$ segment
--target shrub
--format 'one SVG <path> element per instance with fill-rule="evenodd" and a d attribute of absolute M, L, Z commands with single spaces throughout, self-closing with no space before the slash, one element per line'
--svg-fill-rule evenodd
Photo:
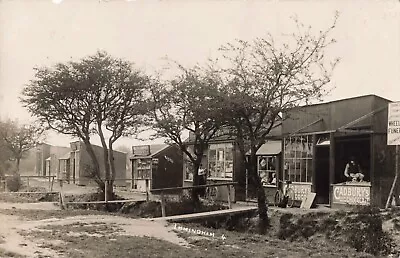
<path fill-rule="evenodd" d="M 18 192 L 22 185 L 22 182 L 19 174 L 17 173 L 13 173 L 13 175 L 6 178 L 6 182 L 8 190 L 12 192 Z"/>
<path fill-rule="evenodd" d="M 387 255 L 391 250 L 393 245 L 393 241 L 388 234 L 383 231 L 382 226 L 382 219 L 377 208 L 363 207 L 365 208 L 359 209 L 351 215 L 347 217 L 344 223 L 344 228 L 345 234 L 347 238 L 348 244 L 356 249 L 357 251 L 370 253 L 376 255 L 380 254 Z"/>

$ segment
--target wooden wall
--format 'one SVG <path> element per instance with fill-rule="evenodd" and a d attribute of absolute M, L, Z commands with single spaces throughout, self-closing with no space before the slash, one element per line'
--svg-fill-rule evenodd
<path fill-rule="evenodd" d="M 182 186 L 183 182 L 183 157 L 182 153 L 178 147 L 174 146 L 170 146 L 165 149 L 156 155 L 154 158 L 158 158 L 158 166 L 156 171 L 153 170 L 152 177 L 152 184 L 151 188 L 154 189 L 164 188 L 171 187 L 178 187 Z"/>
<path fill-rule="evenodd" d="M 79 142 L 80 143 L 72 143 L 77 145 L 80 151 L 79 160 L 75 161 L 79 163 L 77 166 L 79 168 L 76 174 L 77 183 L 81 185 L 95 184 L 93 180 L 91 179 L 90 174 L 90 168 L 93 167 L 91 158 L 84 144 Z M 114 150 L 114 159 L 116 171 L 116 175 L 115 178 L 120 179 L 126 179 L 126 153 L 119 152 Z M 101 177 L 105 179 L 105 172 L 103 148 L 99 146 L 93 145 L 92 146 L 99 163 L 100 167 Z M 119 180 L 113 183 L 118 186 L 125 186 L 128 182 Z M 72 164 L 71 165 L 71 169 L 73 169 Z M 71 173 L 72 176 L 72 170 Z"/>
<path fill-rule="evenodd" d="M 387 105 L 388 100 L 372 95 L 368 95 L 359 97 L 335 101 L 321 104 L 306 106 L 294 109 L 285 114 L 285 118 L 282 125 L 282 131 L 283 135 L 295 132 L 300 129 L 312 123 L 321 118 L 323 119 L 323 121 L 307 128 L 307 129 L 301 131 L 302 133 L 309 132 L 313 132 L 329 130 L 335 130 L 381 107 Z M 374 117 L 370 117 L 363 120 L 357 125 L 370 125 L 376 121 L 376 119 L 381 119 L 385 116 L 378 113 L 381 115 Z M 375 128 L 381 130 L 380 124 L 374 124 Z"/>

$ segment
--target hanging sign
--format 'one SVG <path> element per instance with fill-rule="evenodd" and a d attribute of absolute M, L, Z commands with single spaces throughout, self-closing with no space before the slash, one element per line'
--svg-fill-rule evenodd
<path fill-rule="evenodd" d="M 395 102 L 393 103 L 389 103 L 388 108 L 388 123 L 387 140 L 387 144 L 390 145 L 400 145 L 400 102 Z"/>

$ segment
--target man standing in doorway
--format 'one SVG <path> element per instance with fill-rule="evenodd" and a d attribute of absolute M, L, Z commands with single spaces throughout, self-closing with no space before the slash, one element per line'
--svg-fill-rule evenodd
<path fill-rule="evenodd" d="M 349 161 L 346 165 L 344 173 L 345 177 L 352 180 L 350 181 L 357 182 L 357 181 L 361 182 L 363 181 L 364 175 L 358 162 L 356 162 L 356 160 L 354 156 L 351 156 Z"/>

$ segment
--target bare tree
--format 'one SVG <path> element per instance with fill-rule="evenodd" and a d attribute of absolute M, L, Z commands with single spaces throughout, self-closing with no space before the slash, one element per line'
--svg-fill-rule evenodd
<path fill-rule="evenodd" d="M 4 122 L 0 122 L 0 137 L 4 147 L 11 154 L 10 158 L 15 159 L 17 172 L 19 172 L 20 162 L 25 156 L 28 151 L 36 146 L 43 138 L 44 130 L 42 126 L 35 124 L 20 124 L 16 121 L 9 120 Z"/>
<path fill-rule="evenodd" d="M 79 137 L 85 145 L 92 160 L 93 167 L 91 174 L 103 192 L 105 188 L 105 182 L 109 183 L 109 197 L 113 199 L 113 185 L 115 177 L 115 169 L 113 153 L 113 145 L 121 136 L 134 134 L 142 124 L 142 119 L 146 111 L 145 89 L 148 81 L 146 76 L 138 70 L 133 68 L 132 63 L 121 59 L 114 58 L 104 52 L 98 52 L 94 55 L 84 58 L 78 62 L 59 63 L 52 68 L 36 68 L 35 78 L 24 88 L 22 101 L 31 113 L 45 123 L 49 128 L 61 133 Z M 96 156 L 91 143 L 91 138 L 94 134 L 99 136 L 103 149 L 103 159 L 105 171 L 105 178 L 102 178 L 98 157 Z M 107 133 L 110 135 L 107 142 Z"/>
<path fill-rule="evenodd" d="M 191 164 L 193 176 L 193 185 L 199 185 L 199 178 L 198 171 L 205 151 L 209 142 L 218 130 L 220 125 L 221 117 L 220 109 L 217 100 L 218 93 L 217 82 L 211 73 L 209 73 L 197 66 L 188 69 L 178 64 L 181 73 L 173 79 L 168 81 L 154 80 L 152 85 L 153 111 L 151 115 L 153 121 L 152 126 L 156 133 L 155 137 L 161 137 L 169 139 L 172 143 L 177 144 L 187 158 L 186 162 Z M 199 204 L 198 191 L 192 190 L 192 199 L 195 204 Z M 189 138 L 187 141 L 183 138 L 184 132 L 189 132 Z M 189 148 L 190 144 L 194 148 Z"/>
<path fill-rule="evenodd" d="M 329 88 L 328 84 L 333 70 L 339 59 L 328 60 L 325 55 L 327 48 L 336 41 L 330 37 L 330 33 L 335 27 L 337 16 L 336 14 L 333 24 L 326 30 L 314 35 L 311 31 L 311 27 L 307 28 L 296 20 L 298 31 L 286 37 L 286 41 L 280 44 L 276 43 L 271 35 L 265 38 L 257 38 L 251 42 L 241 40 L 222 46 L 223 60 L 229 65 L 220 67 L 218 71 L 224 83 L 221 87 L 221 101 L 226 119 L 226 124 L 234 129 L 232 134 L 236 139 L 250 179 L 256 188 L 258 203 L 260 223 L 260 232 L 264 233 L 269 223 L 268 219 L 266 199 L 260 177 L 257 172 L 257 161 L 256 152 L 266 141 L 272 128 L 280 121 L 280 114 L 287 110 L 320 98 L 325 95 Z"/>

